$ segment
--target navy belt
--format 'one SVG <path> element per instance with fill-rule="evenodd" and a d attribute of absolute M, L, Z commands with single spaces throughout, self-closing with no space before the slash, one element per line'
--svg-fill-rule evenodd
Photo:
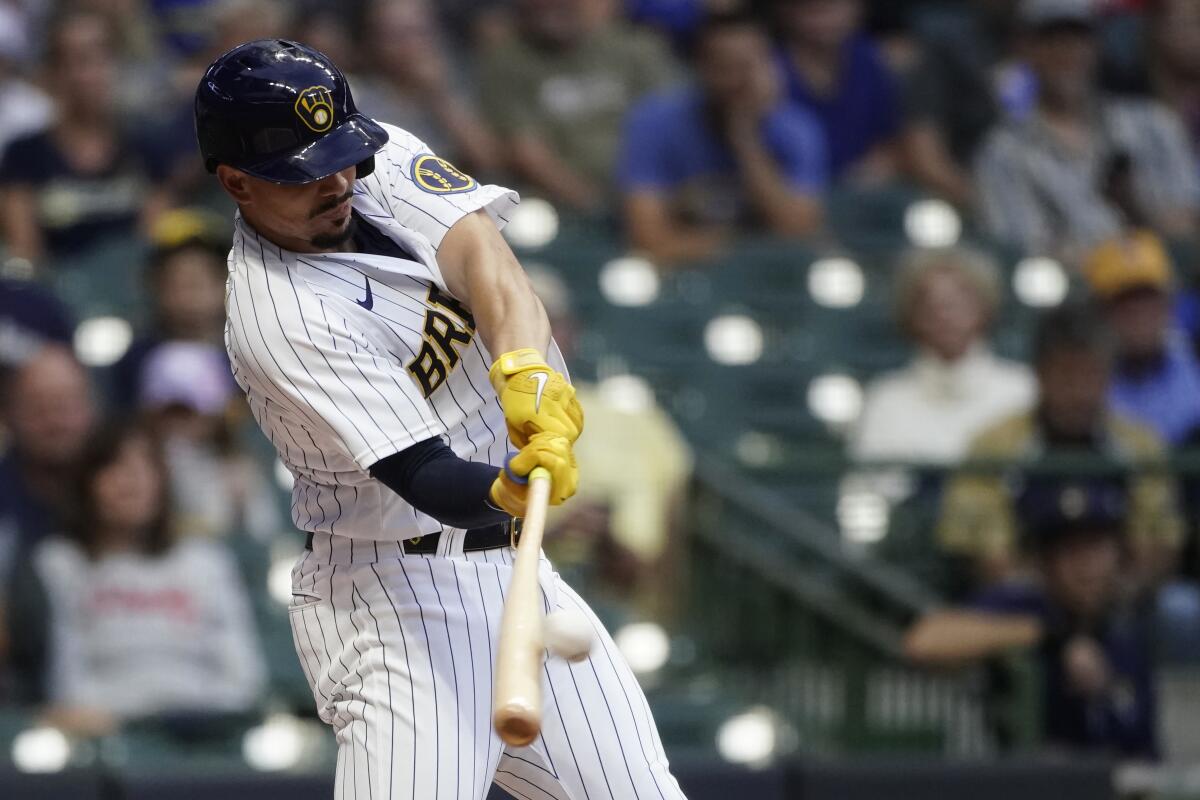
<path fill-rule="evenodd" d="M 466 530 L 463 548 L 464 553 L 514 546 L 520 537 L 520 520 L 512 520 L 485 527 Z M 401 541 L 405 555 L 425 555 L 436 554 L 442 532 L 435 532 Z M 305 548 L 311 551 L 313 547 L 313 535 L 310 531 L 306 536 Z"/>

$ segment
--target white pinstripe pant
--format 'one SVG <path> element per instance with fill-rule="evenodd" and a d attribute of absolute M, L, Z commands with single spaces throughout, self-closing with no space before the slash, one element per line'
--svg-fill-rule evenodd
<path fill-rule="evenodd" d="M 293 597 L 290 615 L 295 644 L 323 721 L 333 726 L 338 744 L 335 800 L 484 800 L 493 781 L 520 800 L 684 800 L 671 774 L 643 692 L 606 632 L 584 602 L 541 560 L 541 583 L 548 608 L 578 608 L 592 621 L 598 637 L 590 658 L 574 664 L 552 657 L 545 664 L 543 731 L 528 748 L 507 748 L 492 729 L 490 715 L 497 630 L 514 552 L 508 548 L 476 552 L 454 557 L 401 556 L 395 543 L 360 542 L 332 553 L 329 537 L 317 537 L 313 552 L 308 550 L 293 570 Z"/>

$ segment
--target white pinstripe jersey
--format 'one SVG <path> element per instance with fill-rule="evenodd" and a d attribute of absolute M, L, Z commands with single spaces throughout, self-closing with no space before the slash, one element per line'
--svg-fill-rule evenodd
<path fill-rule="evenodd" d="M 275 247 L 238 217 L 228 268 L 226 343 L 235 375 L 259 424 L 294 477 L 292 520 L 302 530 L 366 540 L 400 540 L 443 530 L 437 521 L 418 511 L 367 472 L 374 462 L 424 440 L 440 436 L 461 458 L 501 465 L 509 448 L 503 414 L 487 376 L 492 359 L 475 331 L 470 312 L 449 295 L 434 255 L 444 235 L 460 217 L 482 208 L 501 226 L 518 202 L 516 193 L 498 186 L 480 185 L 433 157 L 421 141 L 395 126 L 385 125 L 390 140 L 376 156 L 374 173 L 355 182 L 352 204 L 357 214 L 412 254 L 415 260 L 363 253 L 298 254 Z M 458 532 L 448 529 L 439 546 L 445 555 L 462 544 Z M 564 370 L 557 348 L 551 345 L 551 365 Z"/>

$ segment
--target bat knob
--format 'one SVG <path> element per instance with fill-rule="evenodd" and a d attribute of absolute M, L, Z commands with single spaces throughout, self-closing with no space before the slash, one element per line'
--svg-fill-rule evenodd
<path fill-rule="evenodd" d="M 523 706 L 517 707 L 510 705 L 497 710 L 494 717 L 495 727 L 501 738 L 506 744 L 518 747 L 528 746 L 537 737 L 540 727 L 537 717 L 529 708 Z"/>

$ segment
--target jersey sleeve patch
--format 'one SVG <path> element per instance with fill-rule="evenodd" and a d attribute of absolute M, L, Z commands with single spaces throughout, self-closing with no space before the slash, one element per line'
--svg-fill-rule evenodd
<path fill-rule="evenodd" d="M 466 192 L 477 187 L 475 179 L 456 168 L 446 160 L 432 154 L 424 154 L 413 159 L 411 167 L 411 179 L 423 191 L 433 194 L 450 194 Z"/>

